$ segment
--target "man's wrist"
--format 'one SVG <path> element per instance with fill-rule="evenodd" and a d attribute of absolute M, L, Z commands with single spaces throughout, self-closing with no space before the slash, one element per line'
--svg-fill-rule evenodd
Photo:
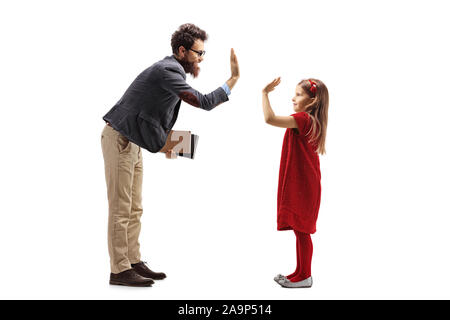
<path fill-rule="evenodd" d="M 224 83 L 222 86 L 222 88 L 225 92 L 227 95 L 228 97 L 231 93 L 231 90 L 227 83 Z"/>
<path fill-rule="evenodd" d="M 231 90 L 234 86 L 239 78 L 238 76 L 234 76 L 233 78 L 233 76 L 229 78 L 226 82 L 226 83 L 230 89 Z"/>

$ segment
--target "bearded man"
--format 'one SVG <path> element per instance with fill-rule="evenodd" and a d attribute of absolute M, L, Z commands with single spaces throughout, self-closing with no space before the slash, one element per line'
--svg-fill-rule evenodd
<path fill-rule="evenodd" d="M 141 226 L 140 219 L 143 212 L 142 197 L 143 164 L 141 150 L 143 148 L 153 153 L 160 151 L 165 145 L 177 118 L 181 101 L 205 110 L 211 110 L 220 104 L 227 101 L 232 89 L 239 78 L 239 67 L 233 48 L 230 55 L 231 76 L 223 85 L 210 93 L 205 95 L 190 87 L 186 82 L 186 72 L 194 77 L 198 77 L 200 69 L 198 65 L 203 61 L 205 53 L 204 43 L 207 39 L 207 33 L 193 24 L 184 24 L 172 35 L 171 42 L 173 54 L 154 64 L 139 74 L 121 98 L 103 118 L 106 123 L 101 136 L 101 143 L 104 160 L 109 208 L 108 233 L 108 245 L 111 270 L 109 284 L 131 286 L 151 286 L 155 280 L 162 280 L 167 276 L 163 273 L 152 271 L 141 259 L 139 237 Z"/>

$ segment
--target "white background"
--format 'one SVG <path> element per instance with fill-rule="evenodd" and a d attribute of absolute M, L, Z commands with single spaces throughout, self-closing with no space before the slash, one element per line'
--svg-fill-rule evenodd
<path fill-rule="evenodd" d="M 448 38 L 449 22 L 446 1 L 75 1 L 2 1 L 0 7 L 1 56 L 0 65 L 1 108 L 0 299 L 314 299 L 448 299 L 450 282 L 449 232 L 450 222 L 449 189 L 448 76 L 450 71 Z M 167 272 L 168 278 L 150 288 L 109 287 L 109 259 L 107 251 L 107 200 L 100 137 L 104 124 L 102 118 L 142 70 L 171 53 L 170 38 L 179 25 L 190 21 L 207 31 L 210 38 L 205 44 L 206 55 L 199 78 L 187 82 L 205 94 L 213 90 L 229 79 L 229 49 L 234 47 L 241 67 L 241 77 L 228 102 L 207 113 L 183 103 L 174 129 L 190 130 L 200 136 L 197 159 L 166 160 L 163 155 L 144 152 L 143 214 L 141 240 L 142 256 L 154 270 Z M 312 235 L 314 248 L 312 271 L 315 286 L 306 290 L 281 289 L 272 279 L 278 273 L 291 273 L 295 268 L 295 238 L 292 232 L 276 232 L 276 198 L 279 164 L 284 130 L 264 124 L 260 92 L 264 85 L 279 75 L 283 80 L 271 97 L 272 106 L 279 116 L 293 113 L 291 101 L 296 83 L 307 77 L 318 77 L 329 87 L 330 99 L 327 154 L 321 158 L 323 193 L 316 234 Z"/>

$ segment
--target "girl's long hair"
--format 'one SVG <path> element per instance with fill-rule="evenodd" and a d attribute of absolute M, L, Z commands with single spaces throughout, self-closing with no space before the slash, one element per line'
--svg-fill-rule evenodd
<path fill-rule="evenodd" d="M 323 82 L 317 79 L 309 78 L 311 79 L 302 80 L 299 84 L 304 91 L 314 100 L 306 106 L 304 111 L 309 114 L 312 120 L 312 124 L 311 128 L 307 134 L 307 137 L 309 134 L 309 142 L 317 144 L 317 152 L 322 155 L 326 153 L 325 148 L 325 144 L 327 128 L 329 99 L 328 89 Z M 311 90 L 312 85 L 310 80 L 316 83 L 316 90 Z"/>

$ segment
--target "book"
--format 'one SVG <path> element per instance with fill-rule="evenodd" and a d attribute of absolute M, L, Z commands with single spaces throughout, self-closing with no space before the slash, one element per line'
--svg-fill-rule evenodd
<path fill-rule="evenodd" d="M 164 153 L 171 149 L 177 156 L 185 157 L 190 159 L 194 159 L 195 155 L 196 148 L 198 143 L 199 136 L 190 132 L 192 131 L 182 131 L 172 130 L 169 134 L 167 138 L 166 143 L 163 147 L 159 152 Z"/>

